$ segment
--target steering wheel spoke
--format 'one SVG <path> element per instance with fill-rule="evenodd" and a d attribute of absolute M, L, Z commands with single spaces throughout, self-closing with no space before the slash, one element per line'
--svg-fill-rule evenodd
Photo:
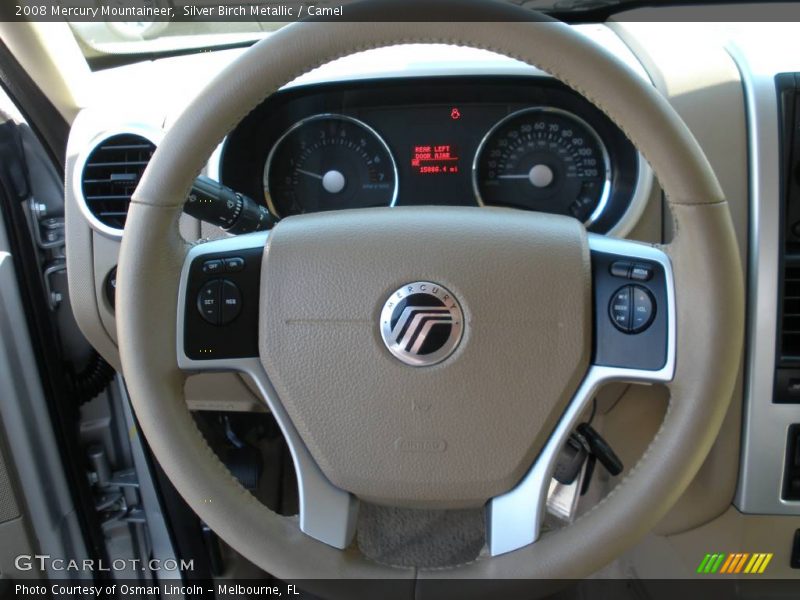
<path fill-rule="evenodd" d="M 602 385 L 614 381 L 641 383 L 665 383 L 672 380 L 675 368 L 675 295 L 671 262 L 664 252 L 652 246 L 593 234 L 588 234 L 592 261 L 594 316 L 594 343 L 592 365 L 531 469 L 511 491 L 491 499 L 487 507 L 488 543 L 490 554 L 494 556 L 507 553 L 533 543 L 538 539 L 545 514 L 548 490 L 559 453 L 588 404 Z"/>
<path fill-rule="evenodd" d="M 292 456 L 298 484 L 299 510 L 299 527 L 307 535 L 336 548 L 345 548 L 350 544 L 355 531 L 358 503 L 355 497 L 331 484 L 312 457 L 280 402 L 258 357 L 259 297 L 261 262 L 268 232 L 259 232 L 194 245 L 186 255 L 179 286 L 177 342 L 179 367 L 191 373 L 232 371 L 250 376 L 282 431 Z"/>

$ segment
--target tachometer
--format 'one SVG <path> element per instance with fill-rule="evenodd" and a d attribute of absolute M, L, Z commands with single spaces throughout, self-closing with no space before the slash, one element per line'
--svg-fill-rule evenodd
<path fill-rule="evenodd" d="M 279 138 L 269 154 L 264 168 L 263 183 L 266 202 L 273 213 L 282 217 L 295 214 L 349 208 L 392 206 L 397 198 L 397 171 L 395 162 L 388 147 L 379 134 L 363 122 L 349 116 L 332 114 L 318 114 L 298 122 Z"/>
<path fill-rule="evenodd" d="M 522 110 L 507 116 L 491 129 L 479 146 L 473 164 L 473 186 L 479 204 L 506 206 L 573 216 L 588 225 L 595 221 L 602 212 L 610 194 L 611 170 L 608 152 L 596 132 L 584 121 L 572 113 L 549 107 L 537 107 Z"/>

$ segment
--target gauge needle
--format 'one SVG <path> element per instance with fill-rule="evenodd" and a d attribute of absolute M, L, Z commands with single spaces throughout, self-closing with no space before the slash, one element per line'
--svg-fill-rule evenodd
<path fill-rule="evenodd" d="M 296 172 L 312 177 L 322 180 L 324 176 L 312 172 L 297 168 Z"/>
<path fill-rule="evenodd" d="M 525 174 L 505 174 L 496 176 L 499 179 L 528 179 L 533 186 L 539 188 L 544 188 L 551 184 L 554 178 L 554 174 L 551 168 L 543 164 L 534 165 L 529 172 Z"/>
<path fill-rule="evenodd" d="M 297 168 L 296 172 L 321 180 L 323 188 L 328 192 L 332 194 L 336 194 L 342 191 L 346 184 L 345 176 L 340 172 L 336 170 L 329 170 L 323 175 Z"/>

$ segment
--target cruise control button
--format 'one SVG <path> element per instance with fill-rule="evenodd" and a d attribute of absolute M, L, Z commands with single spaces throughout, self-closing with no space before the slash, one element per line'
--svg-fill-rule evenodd
<path fill-rule="evenodd" d="M 631 315 L 632 311 L 631 290 L 631 286 L 625 286 L 616 291 L 612 297 L 609 306 L 609 313 L 612 323 L 621 331 L 629 334 L 631 327 Z"/>
<path fill-rule="evenodd" d="M 612 263 L 609 270 L 611 275 L 615 277 L 628 278 L 630 277 L 631 270 L 633 267 L 632 263 L 620 261 L 615 261 L 617 262 Z"/>
<path fill-rule="evenodd" d="M 653 270 L 651 266 L 644 264 L 636 264 L 632 266 L 630 273 L 630 278 L 634 280 L 641 281 L 648 281 L 652 278 Z"/>
<path fill-rule="evenodd" d="M 203 286 L 198 294 L 197 303 L 198 310 L 204 320 L 215 325 L 219 324 L 220 318 L 220 294 L 221 282 L 219 279 L 210 281 Z"/>
<path fill-rule="evenodd" d="M 233 257 L 224 259 L 225 271 L 228 272 L 238 272 L 243 270 L 245 265 L 243 257 Z"/>
<path fill-rule="evenodd" d="M 238 316 L 241 311 L 241 294 L 239 288 L 232 282 L 228 280 L 222 281 L 221 298 L 221 315 L 220 322 L 224 325 L 230 323 Z"/>
<path fill-rule="evenodd" d="M 653 298 L 649 291 L 645 288 L 641 286 L 632 286 L 632 291 L 633 309 L 632 313 L 631 330 L 632 333 L 639 333 L 647 329 L 652 322 L 655 315 L 655 306 Z"/>
<path fill-rule="evenodd" d="M 219 259 L 212 259 L 214 260 L 209 260 L 203 263 L 202 270 L 204 273 L 211 274 L 215 274 L 221 272 L 223 268 L 223 261 Z"/>

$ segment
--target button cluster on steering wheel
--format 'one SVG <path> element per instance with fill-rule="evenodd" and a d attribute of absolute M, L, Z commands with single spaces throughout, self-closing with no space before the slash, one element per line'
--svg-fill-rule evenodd
<path fill-rule="evenodd" d="M 594 347 L 594 359 L 597 365 L 653 370 L 662 368 L 667 358 L 668 308 L 666 273 L 663 266 L 654 261 L 592 250 L 594 308 L 596 332 Z"/>
<path fill-rule="evenodd" d="M 656 309 L 653 297 L 647 289 L 638 285 L 628 285 L 620 288 L 616 291 L 610 302 L 609 313 L 613 324 L 621 331 L 628 334 L 637 334 L 647 329 L 653 321 Z"/>
<path fill-rule="evenodd" d="M 185 302 L 183 308 L 185 316 L 184 349 L 186 356 L 194 360 L 213 360 L 257 356 L 258 302 L 253 300 L 259 298 L 262 247 L 204 253 L 192 261 L 187 282 Z"/>
<path fill-rule="evenodd" d="M 226 279 L 213 279 L 205 284 L 201 289 L 198 295 L 197 304 L 200 315 L 208 322 L 215 325 L 225 325 L 233 321 L 239 314 L 241 310 L 241 292 L 235 283 Z"/>

